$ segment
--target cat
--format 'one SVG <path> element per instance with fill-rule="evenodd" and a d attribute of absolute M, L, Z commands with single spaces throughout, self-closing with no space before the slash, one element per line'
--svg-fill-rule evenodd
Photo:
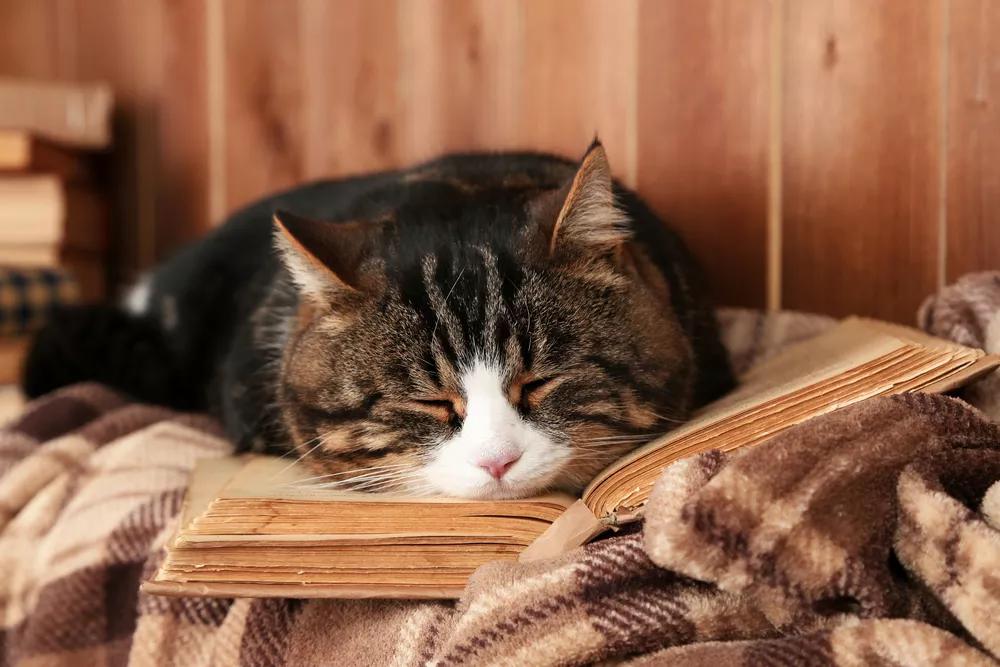
<path fill-rule="evenodd" d="M 409 169 L 302 186 L 254 204 L 159 267 L 134 288 L 122 308 L 92 307 L 63 312 L 37 337 L 26 363 L 24 389 L 32 397 L 78 380 L 99 380 L 151 402 L 187 409 L 206 409 L 218 416 L 239 450 L 292 453 L 315 471 L 316 483 L 355 489 L 493 499 L 523 497 L 553 489 L 577 492 L 599 471 L 634 448 L 683 422 L 694 408 L 726 392 L 733 380 L 701 276 L 679 239 L 634 194 L 613 181 L 604 147 L 596 140 L 578 163 L 541 153 L 453 154 Z"/>

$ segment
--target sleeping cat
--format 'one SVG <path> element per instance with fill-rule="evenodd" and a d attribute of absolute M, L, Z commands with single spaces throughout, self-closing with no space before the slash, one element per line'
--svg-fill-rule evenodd
<path fill-rule="evenodd" d="M 456 155 L 406 170 L 308 185 L 271 197 L 242 211 L 201 241 L 160 266 L 133 290 L 123 308 L 91 307 L 64 312 L 37 338 L 26 365 L 25 390 L 32 397 L 80 379 L 103 381 L 150 402 L 214 412 L 242 450 L 291 451 L 314 469 L 318 482 L 359 489 L 482 498 L 524 497 L 548 489 L 580 490 L 599 469 L 684 420 L 693 409 L 731 386 L 729 367 L 701 281 L 681 244 L 634 194 L 613 183 L 604 149 L 596 140 L 578 165 L 542 154 Z"/>

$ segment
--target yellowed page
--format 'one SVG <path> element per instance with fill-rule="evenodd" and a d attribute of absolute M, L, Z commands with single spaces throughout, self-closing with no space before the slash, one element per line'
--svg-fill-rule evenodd
<path fill-rule="evenodd" d="M 180 530 L 187 527 L 193 519 L 205 511 L 213 500 L 218 497 L 222 490 L 233 478 L 236 473 L 246 465 L 246 459 L 241 457 L 222 457 L 224 458 L 204 459 L 197 462 L 191 476 L 181 515 Z"/>
<path fill-rule="evenodd" d="M 876 333 L 856 320 L 847 320 L 830 331 L 806 342 L 798 345 L 762 364 L 747 375 L 740 387 L 726 396 L 702 409 L 691 421 L 618 461 L 597 476 L 583 494 L 585 501 L 592 489 L 604 480 L 652 451 L 668 447 L 675 441 L 724 421 L 732 416 L 775 400 L 825 380 L 832 379 L 855 368 L 906 347 L 905 343 L 896 337 Z"/>
<path fill-rule="evenodd" d="M 658 471 L 667 461 L 704 450 L 709 444 L 726 449 L 756 443 L 803 419 L 842 407 L 867 397 L 928 387 L 949 387 L 948 376 L 971 378 L 974 373 L 965 371 L 974 367 L 976 375 L 998 364 L 994 358 L 991 364 L 982 364 L 983 353 L 898 326 L 851 317 L 827 333 L 796 346 L 754 369 L 736 391 L 700 411 L 689 423 L 630 454 L 601 473 L 586 489 L 582 498 L 598 516 L 604 513 L 606 507 L 642 505 L 648 492 L 650 470 Z"/>

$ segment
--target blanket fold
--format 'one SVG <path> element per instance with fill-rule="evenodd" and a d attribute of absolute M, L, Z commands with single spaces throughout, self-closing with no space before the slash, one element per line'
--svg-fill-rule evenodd
<path fill-rule="evenodd" d="M 915 484 L 948 478 L 970 502 L 1000 476 L 992 460 L 1000 457 L 1000 428 L 954 398 L 918 394 L 875 399 L 815 419 L 774 438 L 768 445 L 738 453 L 729 460 L 717 453 L 694 458 L 668 470 L 655 487 L 646 517 L 646 549 L 659 566 L 713 583 L 732 593 L 748 593 L 777 628 L 804 629 L 835 615 L 927 618 L 933 608 L 919 586 L 908 586 L 892 547 L 899 539 L 910 545 L 930 538 L 922 532 L 934 526 L 913 524 L 928 505 L 927 486 L 916 492 Z"/>
<path fill-rule="evenodd" d="M 905 618 L 924 621 L 964 637 L 999 656 L 1000 617 L 1000 534 L 978 509 L 986 493 L 1000 478 L 1000 427 L 960 401 L 946 397 L 916 394 L 871 400 L 810 421 L 780 435 L 765 445 L 727 457 L 715 451 L 672 466 L 656 484 L 648 509 L 644 536 L 647 553 L 656 564 L 738 595 L 746 595 L 778 630 L 797 634 L 854 619 Z M 917 657 L 938 634 L 922 635 L 917 626 L 904 626 Z"/>

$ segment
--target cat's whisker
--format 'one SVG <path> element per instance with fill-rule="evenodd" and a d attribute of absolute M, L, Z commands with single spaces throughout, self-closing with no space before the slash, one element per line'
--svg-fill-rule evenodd
<path fill-rule="evenodd" d="M 318 484 L 343 484 L 355 481 L 379 477 L 384 478 L 389 478 L 401 475 L 406 474 L 406 470 L 389 470 L 375 469 L 370 471 L 357 470 L 346 471 L 342 473 L 335 473 L 328 475 L 320 475 L 316 477 L 312 477 L 302 480 L 297 480 L 292 484 L 302 485 L 312 481 Z M 345 477 L 342 479 L 328 479 L 331 478 L 353 473 L 352 477 Z M 317 480 L 327 479 L 327 482 L 318 482 Z"/>
<path fill-rule="evenodd" d="M 405 490 L 408 495 L 416 497 L 423 497 L 437 495 L 437 490 L 432 487 L 428 482 L 424 481 L 419 484 L 409 485 Z"/>
<path fill-rule="evenodd" d="M 447 306 L 448 301 L 465 272 L 466 268 L 464 265 L 459 272 L 455 280 L 444 299 L 444 305 Z M 440 319 L 439 315 L 435 311 L 435 321 L 431 335 L 430 340 L 434 340 Z"/>
<path fill-rule="evenodd" d="M 322 438 L 324 434 L 320 434 L 302 443 L 297 446 L 289 448 L 289 449 L 278 457 L 280 459 L 284 459 L 295 454 L 299 451 L 301 447 L 309 446 L 314 442 Z"/>
<path fill-rule="evenodd" d="M 572 458 L 566 463 L 571 466 L 574 462 L 582 460 L 606 460 L 611 461 L 618 457 L 623 453 L 619 450 L 612 449 L 610 450 L 588 451 L 578 451 L 574 452 Z"/>
<path fill-rule="evenodd" d="M 375 466 L 367 467 L 332 473 L 295 480 L 289 484 L 297 484 L 314 480 L 325 479 L 332 477 L 382 470 L 390 470 L 410 467 L 412 464 L 391 464 L 393 465 Z"/>
<path fill-rule="evenodd" d="M 398 471 L 381 474 L 378 471 L 344 479 L 328 481 L 310 485 L 305 485 L 309 488 L 335 488 L 339 487 L 350 488 L 356 490 L 360 490 L 369 486 L 390 482 L 395 483 L 401 482 L 420 477 L 421 473 L 418 471 Z"/>
<path fill-rule="evenodd" d="M 571 449 L 575 452 L 586 452 L 586 451 L 607 453 L 623 446 L 635 448 L 644 444 L 644 441 L 622 441 L 618 442 L 613 442 L 601 443 L 594 445 L 576 445 Z"/>
<path fill-rule="evenodd" d="M 626 446 L 635 447 L 644 444 L 645 441 L 610 441 L 604 443 L 577 445 L 573 447 L 573 451 L 583 451 L 606 452 L 621 446 Z"/>
<path fill-rule="evenodd" d="M 570 446 L 574 448 L 611 446 L 618 444 L 627 444 L 638 445 L 653 441 L 661 436 L 653 435 L 651 436 L 637 437 L 633 438 L 627 437 L 617 438 L 602 440 L 581 440 L 573 441 Z"/>
<path fill-rule="evenodd" d="M 649 413 L 659 420 L 676 424 L 682 424 L 687 423 L 687 420 L 682 419 L 678 419 L 664 416 L 654 412 Z"/>
<path fill-rule="evenodd" d="M 305 459 L 306 457 L 325 443 L 330 434 L 321 434 L 312 439 L 307 441 L 301 445 L 303 447 L 308 445 L 314 441 L 318 441 L 313 445 L 309 449 L 279 471 L 275 472 L 270 479 L 272 480 L 290 469 L 295 465 Z M 298 451 L 298 447 L 291 451 Z"/>
<path fill-rule="evenodd" d="M 362 475 L 342 480 L 337 480 L 336 483 L 340 483 L 348 485 L 356 486 L 381 482 L 398 481 L 408 479 L 414 476 L 413 474 L 403 473 L 396 475 L 379 475 L 375 474 L 369 475 Z"/>
<path fill-rule="evenodd" d="M 625 434 L 602 436 L 580 439 L 579 442 L 595 442 L 611 440 L 649 439 L 655 438 L 664 435 L 667 431 L 662 431 L 660 432 L 656 432 L 636 434 Z"/>

